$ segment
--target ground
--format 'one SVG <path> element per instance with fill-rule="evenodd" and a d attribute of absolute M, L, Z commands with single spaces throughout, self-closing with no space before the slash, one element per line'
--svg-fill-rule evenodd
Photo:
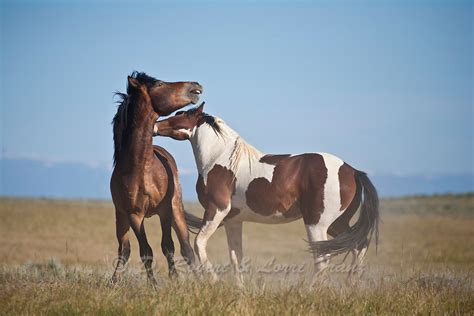
<path fill-rule="evenodd" d="M 404 314 L 427 313 L 474 314 L 474 194 L 388 199 L 381 200 L 380 240 L 377 255 L 374 242 L 369 252 L 361 279 L 348 284 L 339 259 L 335 260 L 325 275 L 310 289 L 312 259 L 307 250 L 305 229 L 301 221 L 279 225 L 244 224 L 244 253 L 248 260 L 244 290 L 236 288 L 230 275 L 225 235 L 223 229 L 210 239 L 209 257 L 222 271 L 222 281 L 214 285 L 199 281 L 182 269 L 180 279 L 171 281 L 167 277 L 166 262 L 160 250 L 161 229 L 157 218 L 146 219 L 147 233 L 156 258 L 155 270 L 161 285 L 156 293 L 147 283 L 138 254 L 138 245 L 133 235 L 131 262 L 121 283 L 113 287 L 109 286 L 116 250 L 114 210 L 111 201 L 63 201 L 43 199 L 0 199 L 0 230 L 2 237 L 0 245 L 0 314 L 72 314 L 76 313 L 127 314 L 151 313 L 198 314 L 355 314 L 377 313 Z M 197 204 L 188 203 L 185 207 L 197 214 L 203 213 Z"/>

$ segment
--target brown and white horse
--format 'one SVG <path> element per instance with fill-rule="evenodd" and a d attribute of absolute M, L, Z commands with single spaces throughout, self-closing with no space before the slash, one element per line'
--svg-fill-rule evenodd
<path fill-rule="evenodd" d="M 185 112 L 179 112 L 174 116 L 156 123 L 154 129 L 155 135 L 167 136 L 179 140 L 189 139 L 192 145 L 199 174 L 196 187 L 199 200 L 205 209 L 203 221 L 188 215 L 188 225 L 201 228 L 195 240 L 195 250 L 204 266 L 213 271 L 207 256 L 206 247 L 209 238 L 223 222 L 226 231 L 231 261 L 239 286 L 243 281 L 239 267 L 242 257 L 242 222 L 247 221 L 272 224 L 291 222 L 302 217 L 305 225 L 317 273 L 327 267 L 329 256 L 349 252 L 353 253 L 353 265 L 361 264 L 373 233 L 378 234 L 378 197 L 375 189 L 365 173 L 355 169 L 334 155 L 323 153 L 308 153 L 296 155 L 265 155 L 247 143 L 233 130 L 220 119 L 203 113 L 203 105 Z M 353 226 L 349 227 L 349 221 L 357 210 L 362 205 L 359 218 Z M 336 238 L 328 241 L 327 233 Z M 213 273 L 214 280 L 218 277 Z"/>

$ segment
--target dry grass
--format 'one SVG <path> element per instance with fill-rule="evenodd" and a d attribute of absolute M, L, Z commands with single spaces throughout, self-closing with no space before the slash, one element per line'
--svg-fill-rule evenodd
<path fill-rule="evenodd" d="M 305 233 L 302 222 L 280 225 L 244 224 L 244 252 L 251 260 L 251 270 L 245 274 L 246 286 L 244 290 L 236 290 L 229 275 L 223 275 L 223 282 L 211 286 L 182 276 L 176 283 L 168 281 L 165 261 L 161 253 L 159 243 L 161 235 L 157 218 L 147 219 L 147 232 L 157 260 L 156 270 L 162 286 L 157 294 L 149 288 L 141 268 L 136 239 L 132 237 L 132 252 L 131 263 L 121 285 L 111 288 L 108 285 L 116 250 L 113 207 L 110 202 L 92 201 L 61 201 L 0 198 L 0 229 L 3 238 L 0 244 L 0 314 L 87 313 L 118 314 L 160 313 L 189 314 L 307 314 L 311 313 L 326 314 L 394 313 L 398 314 L 431 313 L 474 314 L 473 282 L 474 260 L 474 194 L 466 195 L 423 197 L 383 200 L 381 232 L 378 255 L 373 248 L 369 251 L 365 272 L 361 280 L 349 287 L 345 282 L 345 273 L 331 272 L 314 289 L 309 289 L 311 274 L 310 255 L 306 252 Z M 219 231 L 210 241 L 209 256 L 214 263 L 228 265 L 225 232 Z M 305 268 L 303 272 L 287 273 L 261 273 L 274 257 L 276 265 L 297 264 Z M 188 208 L 200 213 L 199 206 L 189 204 Z"/>

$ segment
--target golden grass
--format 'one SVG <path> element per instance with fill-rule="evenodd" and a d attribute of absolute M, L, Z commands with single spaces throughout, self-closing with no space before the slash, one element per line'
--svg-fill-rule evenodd
<path fill-rule="evenodd" d="M 161 232 L 157 217 L 146 220 L 147 233 L 157 262 L 155 269 L 162 286 L 157 294 L 148 287 L 141 266 L 136 238 L 132 237 L 132 257 L 123 282 L 112 289 L 108 284 L 116 251 L 113 204 L 102 201 L 66 201 L 0 198 L 0 231 L 2 235 L 0 246 L 0 314 L 84 313 L 127 314 L 151 313 L 200 314 L 325 314 L 394 313 L 398 314 L 435 313 L 474 314 L 473 284 L 474 256 L 474 194 L 383 200 L 379 250 L 376 256 L 373 243 L 367 258 L 367 265 L 362 279 L 349 287 L 345 282 L 345 275 L 334 271 L 327 274 L 313 289 L 308 288 L 311 277 L 311 259 L 305 242 L 306 236 L 302 221 L 281 225 L 244 224 L 244 255 L 251 259 L 249 272 L 245 274 L 246 288 L 240 291 L 235 288 L 229 275 L 223 275 L 223 281 L 213 286 L 182 275 L 178 281 L 172 282 L 167 279 L 166 263 L 160 249 Z M 229 262 L 224 230 L 219 230 L 209 243 L 209 257 L 213 263 L 225 266 Z M 271 260 L 282 266 L 296 264 L 305 268 L 303 272 L 262 273 Z M 198 214 L 202 213 L 199 206 L 188 203 L 187 208 Z"/>

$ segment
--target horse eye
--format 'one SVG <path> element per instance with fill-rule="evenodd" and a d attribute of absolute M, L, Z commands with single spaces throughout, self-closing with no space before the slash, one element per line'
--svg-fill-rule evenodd
<path fill-rule="evenodd" d="M 158 81 L 157 86 L 160 87 L 164 85 L 164 82 L 160 81 Z"/>

